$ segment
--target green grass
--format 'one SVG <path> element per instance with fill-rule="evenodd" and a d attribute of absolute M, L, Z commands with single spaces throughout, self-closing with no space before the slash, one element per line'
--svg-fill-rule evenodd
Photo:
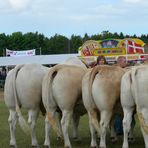
<path fill-rule="evenodd" d="M 8 110 L 5 105 L 3 100 L 0 100 L 0 148 L 9 148 L 9 138 L 10 140 L 9 134 L 8 115 Z M 87 115 L 86 115 L 81 118 L 81 119 L 79 127 L 79 132 L 81 139 L 81 141 L 74 141 L 71 137 L 71 142 L 73 147 L 76 148 L 90 148 L 90 136 L 88 123 L 88 119 Z M 18 148 L 27 148 L 31 147 L 31 139 L 28 135 L 27 137 L 20 128 L 18 124 L 17 125 L 16 132 L 16 136 Z M 41 148 L 43 147 L 44 139 L 44 117 L 40 115 L 37 124 L 37 136 L 39 144 Z M 134 131 L 136 140 L 134 144 L 130 144 L 130 148 L 137 148 L 141 147 L 144 148 L 144 144 L 140 129 L 138 124 L 136 124 L 135 133 Z M 57 141 L 56 139 L 56 135 L 52 130 L 51 137 L 51 144 L 52 148 L 64 148 L 63 141 Z M 109 137 L 109 133 L 107 136 L 107 147 L 110 148 L 121 148 L 122 144 L 122 138 L 120 135 L 118 142 L 113 144 L 110 140 Z M 24 116 L 26 117 L 26 112 L 23 111 Z M 71 126 L 70 129 L 70 138 L 72 134 L 71 133 Z M 99 142 L 98 143 L 99 145 Z"/>

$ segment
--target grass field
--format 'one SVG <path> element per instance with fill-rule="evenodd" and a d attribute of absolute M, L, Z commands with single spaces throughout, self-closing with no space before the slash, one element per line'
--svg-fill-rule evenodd
<path fill-rule="evenodd" d="M 7 120 L 8 122 L 8 110 L 5 105 L 3 98 L 3 92 L 0 92 L 0 148 L 9 148 L 9 126 Z M 75 148 L 89 148 L 90 146 L 90 136 L 88 123 L 88 119 L 87 115 L 86 115 L 81 118 L 79 128 L 79 132 L 81 139 L 81 141 L 75 141 L 71 138 L 72 146 Z M 27 137 L 20 128 L 18 124 L 17 125 L 16 132 L 16 136 L 18 148 L 27 148 L 31 147 L 31 139 L 28 135 Z M 41 148 L 43 147 L 44 139 L 44 117 L 40 115 L 37 124 L 37 137 Z M 136 127 L 134 132 L 135 134 L 135 138 L 136 140 L 134 144 L 130 144 L 130 148 L 144 148 L 144 144 L 140 129 L 138 124 L 136 124 Z M 64 146 L 62 141 L 57 141 L 56 139 L 56 135 L 53 131 L 51 134 L 51 144 L 52 148 L 63 148 Z M 110 148 L 121 148 L 122 146 L 122 138 L 120 135 L 118 142 L 116 143 L 111 143 L 109 137 L 109 133 L 107 136 L 107 147 Z M 70 136 L 71 136 L 71 126 L 69 130 Z M 26 112 L 23 112 L 23 113 L 26 118 Z"/>

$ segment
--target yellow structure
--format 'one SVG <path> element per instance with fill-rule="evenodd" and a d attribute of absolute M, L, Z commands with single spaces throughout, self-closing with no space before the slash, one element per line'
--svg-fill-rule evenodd
<path fill-rule="evenodd" d="M 135 60 L 139 59 L 139 54 L 144 54 L 144 47 L 145 43 L 141 40 L 136 38 L 126 38 L 124 39 L 109 39 L 101 40 L 97 41 L 91 40 L 86 41 L 79 49 L 79 54 L 82 59 L 84 57 L 90 60 L 93 60 L 95 56 L 103 55 L 110 60 L 112 60 L 114 61 L 117 57 L 121 55 L 124 55 L 130 58 L 127 60 Z"/>

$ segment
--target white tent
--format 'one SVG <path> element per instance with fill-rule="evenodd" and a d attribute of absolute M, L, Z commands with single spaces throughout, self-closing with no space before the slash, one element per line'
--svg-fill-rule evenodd
<path fill-rule="evenodd" d="M 59 54 L 55 55 L 45 55 L 29 56 L 13 57 L 0 57 L 0 66 L 13 66 L 21 64 L 27 64 L 32 63 L 43 64 L 47 65 L 45 64 L 57 64 L 63 62 L 67 59 L 71 57 L 76 57 L 79 55 L 77 54 Z"/>

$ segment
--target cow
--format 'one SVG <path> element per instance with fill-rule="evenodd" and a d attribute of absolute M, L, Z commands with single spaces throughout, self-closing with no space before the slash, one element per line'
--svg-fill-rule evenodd
<path fill-rule="evenodd" d="M 42 104 L 41 96 L 42 84 L 41 86 L 43 77 L 48 70 L 49 68 L 46 67 L 41 65 L 35 64 L 28 64 L 24 65 L 20 65 L 16 66 L 13 70 L 9 71 L 6 80 L 4 92 L 5 103 L 9 110 L 9 119 L 8 119 L 10 127 L 10 145 L 16 147 L 15 130 L 15 126 L 18 118 L 19 122 L 25 133 L 30 133 L 30 129 L 28 125 L 22 116 L 20 109 L 21 106 L 27 109 L 28 110 L 28 114 L 29 116 L 28 121 L 31 126 L 32 144 L 32 146 L 38 146 L 38 143 L 36 138 L 35 129 L 36 122 L 40 108 L 43 114 L 45 114 L 45 110 Z M 67 64 L 71 64 L 81 66 L 85 68 L 86 68 L 85 64 L 84 64 L 77 58 L 71 58 L 66 60 L 64 63 Z M 73 117 L 74 121 L 73 120 L 74 127 L 73 129 L 74 137 L 78 136 L 77 130 L 78 126 L 78 122 L 79 121 L 74 118 Z"/>
<path fill-rule="evenodd" d="M 120 106 L 121 113 L 122 111 L 120 104 L 120 86 L 121 78 L 125 71 L 124 69 L 117 66 L 101 65 L 97 66 L 95 66 L 92 70 L 88 71 L 83 78 L 82 83 L 82 94 L 83 102 L 88 114 L 89 118 L 89 123 L 91 135 L 91 147 L 97 147 L 97 145 L 95 132 L 96 130 L 99 136 L 100 134 L 100 147 L 102 148 L 106 148 L 106 144 L 105 140 L 106 136 L 106 129 L 109 125 L 110 121 L 112 120 L 116 110 L 116 106 Z M 100 125 L 97 118 L 98 117 L 97 113 L 99 112 L 100 116 Z"/>
<path fill-rule="evenodd" d="M 20 65 L 16 66 L 13 70 L 9 71 L 6 80 L 4 92 L 5 103 L 9 110 L 10 115 L 8 120 L 10 125 L 10 145 L 16 147 L 15 131 L 15 127 L 17 120 L 17 116 L 19 116 L 19 122 L 21 126 L 26 134 L 30 133 L 30 130 L 27 124 L 23 118 L 21 114 L 20 109 L 21 106 L 26 108 L 29 112 L 29 116 L 28 121 L 31 125 L 32 132 L 32 146 L 37 146 L 38 144 L 36 139 L 35 130 L 35 126 L 38 115 L 39 110 L 41 109 L 42 113 L 45 114 L 45 110 L 42 104 L 41 96 L 41 90 L 42 85 L 41 85 L 43 77 L 48 70 L 48 68 L 44 66 L 35 64 L 28 64 L 26 65 Z M 64 61 L 65 64 L 70 64 L 80 66 L 86 68 L 85 64 L 81 62 L 81 60 L 75 56 Z M 78 122 L 77 118 L 74 118 L 74 117 L 78 117 L 74 115 L 73 120 L 74 127 L 73 129 L 74 137 L 78 137 L 78 132 L 77 130 L 78 126 Z"/>
<path fill-rule="evenodd" d="M 148 77 L 147 79 L 148 71 L 148 66 L 146 65 L 142 65 L 134 68 L 124 74 L 121 81 L 121 104 L 123 109 L 124 115 L 123 122 L 124 136 L 122 148 L 127 148 L 129 147 L 128 142 L 128 134 L 131 127 L 132 117 L 133 114 L 136 107 L 137 114 L 140 122 L 141 128 L 143 134 L 145 145 L 146 148 L 148 148 L 148 106 L 148 99 L 147 101 L 148 95 Z"/>
<path fill-rule="evenodd" d="M 84 68 L 85 69 L 87 69 L 89 67 L 89 63 L 85 63 L 82 59 L 81 61 L 78 57 L 71 57 L 67 59 L 60 64 L 73 65 Z"/>
<path fill-rule="evenodd" d="M 15 127 L 18 119 L 21 126 L 26 133 L 30 133 L 31 130 L 32 143 L 32 146 L 34 146 L 38 147 L 38 144 L 35 131 L 35 127 L 37 118 L 41 108 L 42 113 L 45 114 L 45 110 L 41 101 L 41 97 L 42 89 L 41 90 L 43 76 L 44 76 L 48 69 L 47 67 L 41 65 L 35 64 L 28 64 L 24 65 L 19 65 L 15 67 L 15 68 L 8 72 L 6 79 L 4 90 L 4 97 L 5 103 L 9 110 L 9 116 L 8 120 L 10 128 L 10 146 L 17 147 L 16 143 L 15 134 Z M 22 107 L 28 110 L 28 123 L 30 124 L 30 128 L 23 118 L 20 109 Z"/>
<path fill-rule="evenodd" d="M 49 135 L 50 125 L 55 129 L 59 136 L 61 134 L 59 130 L 56 125 L 54 118 L 55 112 L 59 109 L 62 113 L 62 117 L 61 122 L 62 132 L 64 139 L 64 146 L 70 148 L 72 147 L 69 139 L 68 130 L 68 126 L 73 113 L 76 115 L 78 114 L 83 115 L 86 111 L 83 105 L 82 100 L 82 93 L 81 89 L 82 85 L 81 82 L 83 77 L 87 70 L 88 69 L 76 66 L 68 65 L 60 64 L 62 65 L 57 65 L 51 68 L 45 76 L 43 80 L 42 87 L 42 98 L 47 114 L 45 123 L 46 127 L 45 139 L 44 146 L 50 147 L 50 142 Z M 49 121 L 50 124 L 48 124 Z"/>

